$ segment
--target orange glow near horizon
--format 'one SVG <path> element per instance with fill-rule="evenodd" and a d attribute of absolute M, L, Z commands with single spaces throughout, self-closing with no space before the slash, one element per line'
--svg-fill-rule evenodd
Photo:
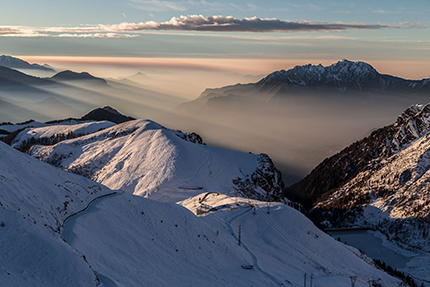
<path fill-rule="evenodd" d="M 27 56 L 23 55 L 18 57 L 32 63 L 47 64 L 57 66 L 76 68 L 80 67 L 97 66 L 102 67 L 111 66 L 112 68 L 141 70 L 148 69 L 176 70 L 199 71 L 230 73 L 236 72 L 236 73 L 256 75 L 267 74 L 277 70 L 283 69 L 287 70 L 297 65 L 304 65 L 310 63 L 316 65 L 320 63 L 325 66 L 332 64 L 342 59 L 326 59 L 322 60 L 308 59 L 236 59 L 214 58 L 157 58 L 135 57 L 90 57 L 68 56 Z M 392 75 L 408 79 L 418 80 L 430 77 L 430 61 L 414 61 L 396 60 L 392 61 L 382 60 L 360 60 L 371 64 L 379 73 Z"/>

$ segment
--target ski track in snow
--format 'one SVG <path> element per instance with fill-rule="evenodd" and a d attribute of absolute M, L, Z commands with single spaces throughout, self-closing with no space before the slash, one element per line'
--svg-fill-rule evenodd
<path fill-rule="evenodd" d="M 280 282 L 273 276 L 266 272 L 262 269 L 260 267 L 258 264 L 257 256 L 248 248 L 246 244 L 245 245 L 241 239 L 241 246 L 248 252 L 252 259 L 254 268 L 255 269 L 264 274 L 273 281 L 273 286 L 279 286 Z M 249 209 L 232 218 L 230 222 L 231 222 L 230 225 L 234 223 L 232 222 L 239 218 L 246 214 L 252 210 L 252 208 Z M 235 226 L 239 227 L 236 225 L 235 225 Z"/>
<path fill-rule="evenodd" d="M 87 215 L 91 213 L 94 213 L 98 211 L 97 205 L 103 200 L 117 196 L 123 194 L 123 192 L 114 192 L 112 193 L 106 194 L 95 198 L 89 202 L 87 206 L 83 209 L 71 215 L 64 220 L 61 232 L 61 236 L 68 244 L 79 252 L 79 250 L 73 245 L 76 235 L 73 231 L 76 221 L 79 217 Z M 99 279 L 103 286 L 108 287 L 116 287 L 117 285 L 108 277 L 94 270 L 93 270 L 96 275 Z"/>
<path fill-rule="evenodd" d="M 184 183 L 185 183 L 195 178 L 200 171 L 204 166 L 208 165 L 208 164 L 211 160 L 211 153 L 207 148 L 203 149 L 207 152 L 207 157 L 205 161 L 195 172 L 190 178 L 184 181 Z"/>

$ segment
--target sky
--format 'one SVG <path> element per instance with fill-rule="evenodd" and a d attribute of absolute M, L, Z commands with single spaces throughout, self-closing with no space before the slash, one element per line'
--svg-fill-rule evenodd
<path fill-rule="evenodd" d="M 195 0 L 173 1 L 147 0 L 87 0 L 63 1 L 41 0 L 37 1 L 18 0 L 14 1 L 2 1 L 0 13 L 0 54 L 8 54 L 35 62 L 46 61 L 50 64 L 77 62 L 101 62 L 107 59 L 119 66 L 159 67 L 177 69 L 214 70 L 256 75 L 307 63 L 328 65 L 344 58 L 369 62 L 381 72 L 412 79 L 430 77 L 430 0 L 398 1 L 337 1 L 289 1 L 281 0 L 253 1 Z"/>

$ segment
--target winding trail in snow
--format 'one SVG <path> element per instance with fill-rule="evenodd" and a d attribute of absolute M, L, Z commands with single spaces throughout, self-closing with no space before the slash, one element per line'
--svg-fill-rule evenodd
<path fill-rule="evenodd" d="M 90 206 L 93 202 L 102 198 L 118 194 L 122 194 L 119 192 L 113 192 L 111 193 L 102 195 L 94 198 L 87 204 L 85 208 L 72 214 L 65 218 L 62 224 L 63 229 L 65 227 L 66 221 L 75 216 L 81 213 L 86 211 Z"/>
<path fill-rule="evenodd" d="M 101 285 L 105 287 L 117 287 L 114 281 L 108 277 L 100 273 L 93 269 L 85 257 L 85 255 L 81 252 L 73 245 L 76 235 L 73 231 L 77 219 L 81 216 L 90 214 L 98 211 L 97 204 L 102 200 L 123 194 L 123 192 L 114 192 L 106 194 L 94 198 L 87 204 L 85 208 L 74 213 L 65 218 L 62 225 L 61 236 L 66 243 L 67 243 L 80 254 L 81 254 L 90 267 L 90 268 L 94 273 L 100 281 Z"/>

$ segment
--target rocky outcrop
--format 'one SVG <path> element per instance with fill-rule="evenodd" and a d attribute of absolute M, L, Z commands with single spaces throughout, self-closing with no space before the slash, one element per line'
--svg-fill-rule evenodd
<path fill-rule="evenodd" d="M 182 131 L 177 131 L 176 135 L 181 138 L 187 141 L 198 144 L 204 144 L 202 137 L 194 132 L 186 133 L 180 132 Z"/>
<path fill-rule="evenodd" d="M 236 190 L 242 195 L 254 199 L 269 201 L 285 201 L 283 194 L 284 185 L 281 173 L 275 166 L 269 156 L 265 154 L 260 154 L 258 158 L 258 165 L 255 171 L 249 177 L 243 178 L 239 177 L 233 180 Z"/>

